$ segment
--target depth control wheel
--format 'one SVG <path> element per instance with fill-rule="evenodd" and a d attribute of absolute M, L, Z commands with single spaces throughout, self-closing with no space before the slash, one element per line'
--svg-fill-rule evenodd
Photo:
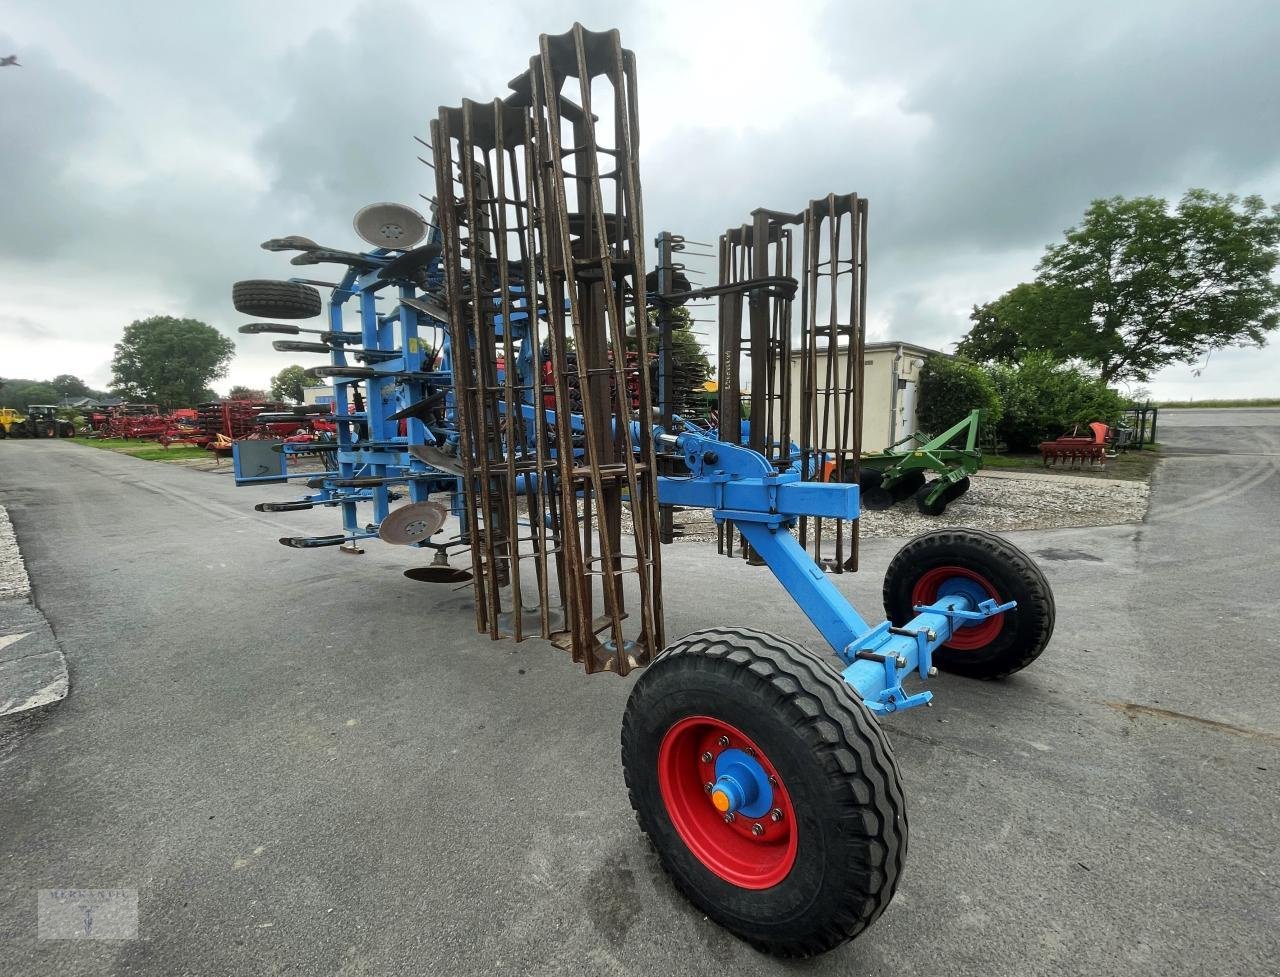
<path fill-rule="evenodd" d="M 906 856 L 908 827 L 899 773 L 884 735 L 862 702 L 826 663 L 794 642 L 751 629 L 708 629 L 691 634 L 667 648 L 640 677 L 628 701 L 622 732 L 622 759 L 631 800 L 639 822 L 678 888 L 713 920 L 765 952 L 781 956 L 810 956 L 856 936 L 879 916 L 893 896 Z"/>
<path fill-rule="evenodd" d="M 884 579 L 883 596 L 886 615 L 895 626 L 903 626 L 915 616 L 914 607 L 929 604 L 948 594 L 964 594 L 977 603 L 994 597 L 999 603 L 1015 600 L 1017 608 L 980 622 L 962 625 L 932 657 L 939 669 L 974 678 L 991 679 L 1004 677 L 1027 666 L 1041 654 L 1053 633 L 1056 610 L 1050 586 L 1036 563 L 1020 549 L 1001 537 L 973 529 L 946 529 L 923 534 L 906 544 L 892 559 Z"/>

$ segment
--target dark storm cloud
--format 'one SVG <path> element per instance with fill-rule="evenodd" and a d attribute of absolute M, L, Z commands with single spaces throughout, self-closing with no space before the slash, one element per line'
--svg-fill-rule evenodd
<path fill-rule="evenodd" d="M 913 192 L 900 195 L 902 238 L 951 245 L 959 242 L 1004 248 L 1043 243 L 1047 236 L 1075 221 L 1091 199 L 1116 194 L 1178 194 L 1189 186 L 1236 186 L 1274 175 L 1280 160 L 1280 60 L 1276 56 L 1279 18 L 1274 3 L 1166 3 L 1040 4 L 893 5 L 896 22 L 879 25 L 877 40 L 896 50 L 889 34 L 908 39 L 928 58 L 912 57 L 904 111 L 927 118 L 931 127 L 904 170 Z M 856 79 L 859 59 L 832 59 Z"/>
<path fill-rule="evenodd" d="M 353 20 L 360 30 L 323 29 L 283 58 L 278 70 L 282 80 L 287 78 L 288 110 L 256 140 L 255 151 L 270 175 L 269 197 L 299 224 L 278 230 L 341 235 L 341 247 L 351 245 L 351 216 L 364 204 L 392 198 L 420 206 L 417 192 L 433 195 L 434 175 L 415 156 L 431 154 L 411 137 L 426 138 L 428 124 L 439 104 L 461 98 L 456 86 L 459 67 L 443 31 L 408 4 L 386 3 L 365 6 Z M 397 57 L 388 47 L 387 36 L 395 36 Z M 415 56 L 409 52 L 431 52 L 430 56 Z"/>
<path fill-rule="evenodd" d="M 406 0 L 227 2 L 190 8 L 149 0 L 116 5 L 68 1 L 28 10 L 24 37 L 0 38 L 0 46 L 20 52 L 25 68 L 0 72 L 0 164 L 5 182 L 0 274 L 42 289 L 103 297 L 113 319 L 89 312 L 58 323 L 59 334 L 101 348 L 92 362 L 105 361 L 124 317 L 165 312 L 197 315 L 231 333 L 240 319 L 229 306 L 229 283 L 240 278 L 289 276 L 288 259 L 256 248 L 265 237 L 298 232 L 343 248 L 356 245 L 350 217 L 364 203 L 393 199 L 425 209 L 417 193 L 433 194 L 433 173 L 414 159 L 438 105 L 498 96 L 535 50 L 538 31 L 562 32 L 577 18 L 596 30 L 616 25 L 639 57 L 646 225 L 707 241 L 760 205 L 793 210 L 826 191 L 857 191 L 871 200 L 871 320 L 882 335 L 943 346 L 965 331 L 967 307 L 1031 276 L 1037 255 L 1099 195 L 1154 193 L 1175 197 L 1191 185 L 1280 197 L 1280 59 L 1276 58 L 1280 13 L 1269 3 L 939 3 L 693 6 L 620 3 L 449 7 Z M 241 349 L 230 379 L 259 385 L 281 365 L 264 344 L 238 338 Z M 0 340 L 15 336 L 14 315 L 47 329 L 29 303 L 0 318 Z"/>

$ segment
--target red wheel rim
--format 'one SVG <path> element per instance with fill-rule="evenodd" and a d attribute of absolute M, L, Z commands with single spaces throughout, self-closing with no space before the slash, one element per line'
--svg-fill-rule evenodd
<path fill-rule="evenodd" d="M 727 882 L 746 889 L 759 890 L 777 885 L 787 876 L 795 862 L 797 848 L 794 809 L 780 776 L 758 746 L 736 727 L 712 717 L 692 716 L 679 721 L 666 732 L 658 752 L 658 777 L 660 792 L 673 827 L 694 856 L 709 870 Z M 740 750 L 752 756 L 768 776 L 773 794 L 768 812 L 757 818 L 735 816 L 731 822 L 714 805 L 706 785 L 714 781 L 715 757 L 726 750 Z"/>
<path fill-rule="evenodd" d="M 997 592 L 987 579 L 977 572 L 965 568 L 953 566 L 942 566 L 930 570 L 922 575 L 913 588 L 911 602 L 913 607 L 931 604 L 950 591 L 943 588 L 949 581 L 971 581 L 977 584 L 988 597 L 1003 602 Z M 968 651 L 980 649 L 991 643 L 1000 633 L 1003 627 L 1005 615 L 999 614 L 975 625 L 966 625 L 958 629 L 942 647 L 950 649 Z M 962 585 L 955 588 L 955 593 L 970 590 Z"/>

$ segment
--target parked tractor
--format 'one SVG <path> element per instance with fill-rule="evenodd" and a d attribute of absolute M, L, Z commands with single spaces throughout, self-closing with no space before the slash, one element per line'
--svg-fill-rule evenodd
<path fill-rule="evenodd" d="M 58 407 L 54 405 L 29 405 L 25 416 L 10 408 L 0 409 L 0 440 L 7 437 L 20 438 L 39 438 L 74 437 L 76 432 L 72 423 L 57 416 Z"/>

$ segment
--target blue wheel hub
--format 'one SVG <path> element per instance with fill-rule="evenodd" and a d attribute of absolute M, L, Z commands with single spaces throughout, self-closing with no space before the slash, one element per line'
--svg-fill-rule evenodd
<path fill-rule="evenodd" d="M 746 752 L 738 749 L 727 749 L 716 758 L 715 767 L 716 779 L 711 791 L 713 803 L 723 813 L 739 813 L 748 818 L 760 818 L 771 810 L 773 799 L 773 791 L 766 772 L 757 759 Z"/>

